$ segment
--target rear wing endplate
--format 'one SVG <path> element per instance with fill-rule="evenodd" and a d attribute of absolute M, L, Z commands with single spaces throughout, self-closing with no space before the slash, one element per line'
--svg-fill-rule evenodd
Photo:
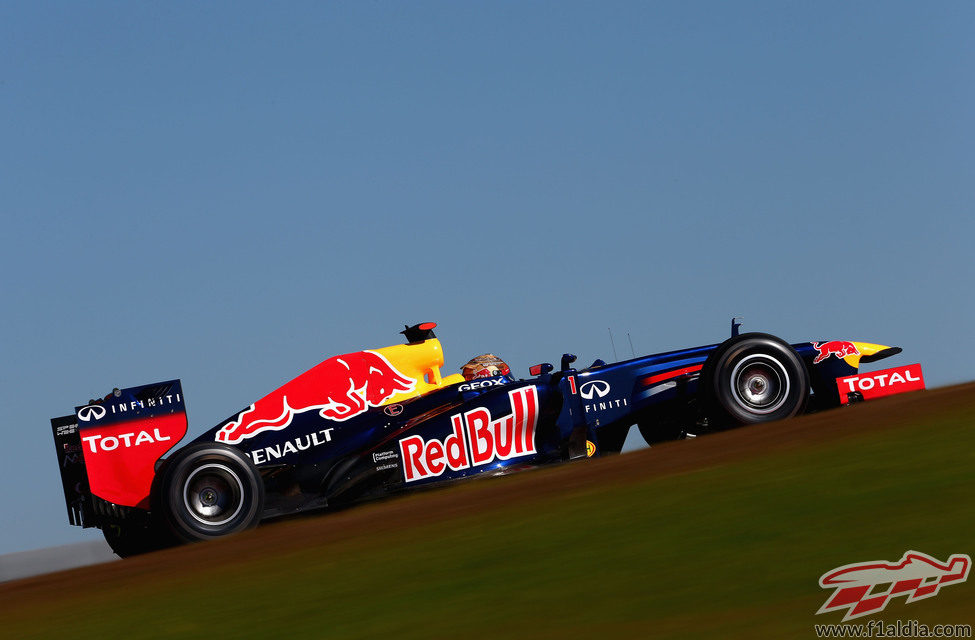
<path fill-rule="evenodd" d="M 93 507 L 76 415 L 71 415 L 51 419 L 51 423 L 56 449 L 69 523 L 76 526 L 89 527 L 94 526 Z"/>

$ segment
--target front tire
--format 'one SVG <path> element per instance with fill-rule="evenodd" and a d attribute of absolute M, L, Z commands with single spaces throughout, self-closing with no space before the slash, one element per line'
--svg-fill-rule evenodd
<path fill-rule="evenodd" d="M 718 428 L 773 421 L 793 417 L 804 410 L 809 394 L 808 372 L 800 357 L 790 345 L 771 335 L 760 333 L 748 333 L 731 339 L 719 346 L 707 360 L 701 374 L 702 394 L 709 420 Z"/>
<path fill-rule="evenodd" d="M 162 506 L 171 530 L 184 542 L 195 542 L 218 538 L 254 527 L 259 523 L 263 509 L 264 486 L 259 473 L 247 455 L 233 447 L 217 443 L 204 443 L 191 446 L 178 453 L 168 465 L 162 484 Z"/>

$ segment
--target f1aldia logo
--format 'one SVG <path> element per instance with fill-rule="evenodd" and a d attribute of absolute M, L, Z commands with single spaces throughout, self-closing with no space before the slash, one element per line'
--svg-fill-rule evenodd
<path fill-rule="evenodd" d="M 91 420 L 98 420 L 104 417 L 106 413 L 106 409 L 104 407 L 97 405 L 88 405 L 78 410 L 77 415 L 80 420 L 87 422 Z"/>
<path fill-rule="evenodd" d="M 819 583 L 823 589 L 836 589 L 819 610 L 817 614 L 847 609 L 843 621 L 882 611 L 893 597 L 907 596 L 906 602 L 910 603 L 937 595 L 942 587 L 966 581 L 971 565 L 970 555 L 954 554 L 943 563 L 932 557 L 918 551 L 907 551 L 899 562 L 873 561 L 845 565 L 827 572 L 820 578 Z"/>
<path fill-rule="evenodd" d="M 607 396 L 609 393 L 611 388 L 608 382 L 601 380 L 594 380 L 580 385 L 580 395 L 583 399 L 590 400 L 595 396 L 601 398 Z"/>

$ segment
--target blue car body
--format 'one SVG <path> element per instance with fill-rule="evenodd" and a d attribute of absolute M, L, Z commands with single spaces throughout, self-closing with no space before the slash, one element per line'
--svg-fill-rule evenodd
<path fill-rule="evenodd" d="M 764 334 L 744 334 L 724 342 L 639 357 L 609 364 L 598 360 L 587 368 L 574 369 L 575 356 L 563 355 L 560 367 L 537 365 L 529 378 L 517 379 L 509 375 L 465 381 L 441 378 L 437 367 L 409 375 L 401 356 L 376 351 L 398 376 L 400 386 L 370 399 L 370 383 L 343 382 L 345 395 L 293 405 L 299 393 L 286 385 L 263 400 L 284 405 L 281 418 L 275 405 L 265 417 L 245 427 L 244 417 L 261 409 L 259 400 L 178 449 L 174 446 L 185 432 L 185 413 L 182 431 L 159 431 L 160 420 L 177 421 L 184 407 L 179 380 L 121 390 L 77 408 L 73 415 L 52 419 L 71 524 L 100 527 L 121 556 L 161 547 L 164 541 L 210 539 L 280 516 L 344 506 L 398 492 L 576 459 L 618 453 L 634 424 L 651 444 L 739 424 L 832 407 L 856 398 L 857 393 L 842 394 L 836 380 L 856 375 L 860 364 L 899 353 L 897 348 L 845 341 L 785 343 Z M 430 323 L 407 328 L 409 344 L 430 349 L 443 362 Z M 144 489 L 125 499 L 118 473 L 141 464 Z M 753 405 L 754 416 L 714 409 L 728 398 Z M 132 411 L 125 428 L 107 422 L 120 406 Z M 331 359 L 320 366 L 355 368 L 351 353 L 345 360 Z M 772 404 L 772 392 L 783 401 L 792 392 L 794 408 Z M 170 454 L 152 460 L 151 445 Z M 151 401 L 161 397 L 179 398 L 178 404 Z M 152 467 L 132 456 L 142 451 Z M 144 449 L 129 445 L 145 439 Z"/>

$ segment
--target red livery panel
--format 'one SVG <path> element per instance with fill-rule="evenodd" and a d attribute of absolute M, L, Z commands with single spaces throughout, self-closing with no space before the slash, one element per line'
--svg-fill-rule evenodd
<path fill-rule="evenodd" d="M 121 423 L 99 429 L 82 432 L 83 452 L 92 494 L 116 504 L 149 509 L 150 490 L 154 476 L 154 463 L 185 436 L 187 428 L 185 412 L 171 415 Z"/>

